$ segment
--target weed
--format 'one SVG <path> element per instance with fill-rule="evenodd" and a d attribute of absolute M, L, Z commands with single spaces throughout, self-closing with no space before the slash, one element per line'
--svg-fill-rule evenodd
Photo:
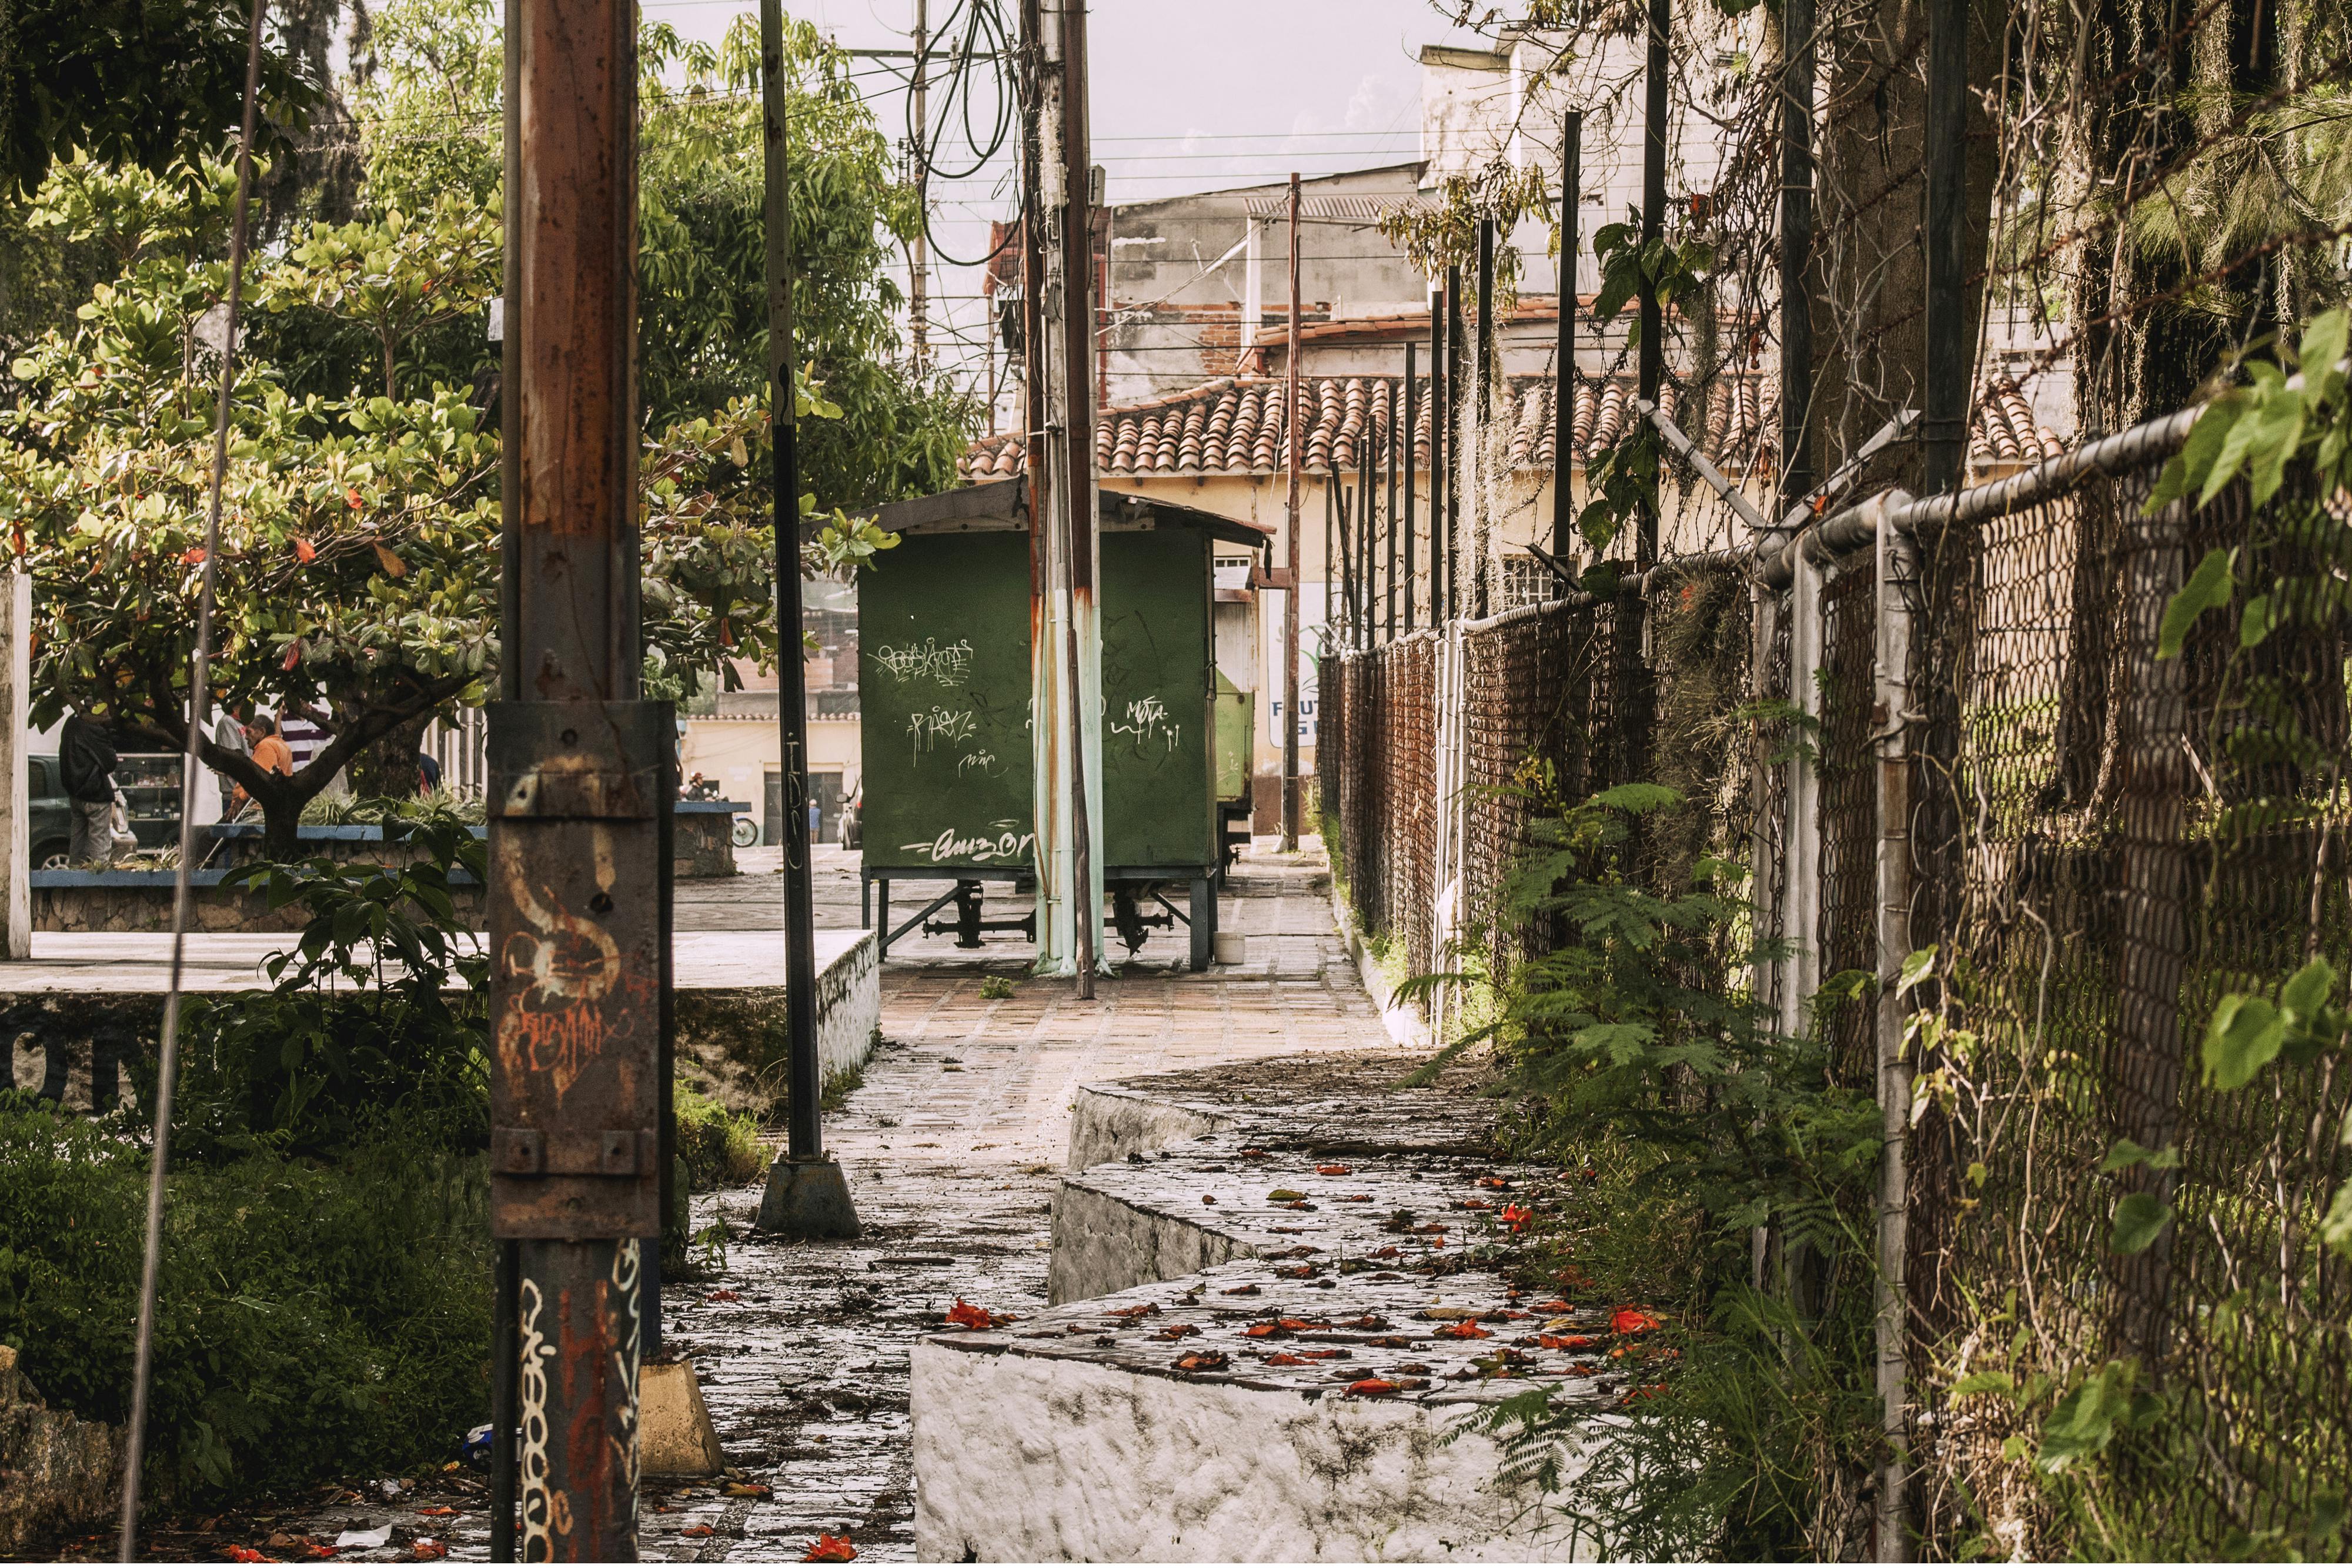
<path fill-rule="evenodd" d="M 990 974 L 982 978 L 980 988 L 980 994 L 982 999 L 992 1000 L 1003 1000 L 1012 998 L 1015 992 L 1015 982 L 1008 977 Z"/>

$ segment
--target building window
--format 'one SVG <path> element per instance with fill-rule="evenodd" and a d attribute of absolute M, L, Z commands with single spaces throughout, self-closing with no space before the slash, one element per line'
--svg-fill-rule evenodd
<path fill-rule="evenodd" d="M 1500 609 L 1506 611 L 1550 601 L 1559 596 L 1558 580 L 1548 566 L 1531 555 L 1507 555 L 1502 559 L 1501 594 Z"/>

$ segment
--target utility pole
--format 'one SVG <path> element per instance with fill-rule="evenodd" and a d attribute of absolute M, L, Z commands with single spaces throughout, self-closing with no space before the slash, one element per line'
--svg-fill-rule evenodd
<path fill-rule="evenodd" d="M 500 693 L 489 714 L 490 1199 L 492 1237 L 512 1246 L 512 1366 L 496 1370 L 519 1430 L 522 1555 L 527 1560 L 634 1561 L 637 1544 L 637 1393 L 648 1242 L 660 1239 L 660 995 L 666 977 L 658 901 L 675 737 L 669 705 L 640 701 L 635 385 L 636 16 L 626 0 L 509 0 L 506 16 L 508 253 Z"/>
<path fill-rule="evenodd" d="M 1639 238 L 1644 256 L 1662 236 L 1664 202 L 1670 57 L 1668 46 L 1671 0 L 1649 0 L 1645 90 L 1643 189 Z M 1662 314 L 1654 283 L 1644 269 L 1639 294 L 1638 396 L 1656 407 L 1663 378 Z M 1654 505 L 1645 505 L 1641 511 L 1637 541 L 1637 566 L 1645 570 L 1657 561 L 1659 521 Z"/>
<path fill-rule="evenodd" d="M 1414 627 L 1414 498 L 1416 470 L 1415 441 L 1417 429 L 1416 344 L 1409 340 L 1405 346 L 1403 385 L 1402 443 L 1403 486 L 1402 528 L 1402 622 L 1408 635 Z"/>
<path fill-rule="evenodd" d="M 1284 853 L 1297 852 L 1299 834 L 1298 766 L 1299 695 L 1300 489 L 1304 448 L 1300 403 L 1300 181 L 1295 172 L 1288 182 L 1289 288 L 1284 427 L 1286 445 L 1287 518 L 1286 560 L 1288 581 L 1284 590 L 1283 680 L 1285 723 L 1280 848 Z M 1324 564 L 1326 615 L 1328 624 L 1331 565 L 1328 553 Z"/>
<path fill-rule="evenodd" d="M 1091 223 L 1085 9 L 1080 0 L 1064 0 L 1050 7 L 1033 0 L 1024 6 L 1038 113 L 1037 207 L 1042 267 L 1035 272 L 1044 422 L 1033 452 L 1042 448 L 1045 494 L 1033 502 L 1032 527 L 1041 534 L 1039 636 L 1032 649 L 1038 888 L 1039 973 L 1072 975 L 1081 999 L 1093 997 L 1103 894 L 1101 868 L 1092 848 L 1100 841 L 1100 627 L 1097 584 L 1098 524 L 1093 457 Z"/>
<path fill-rule="evenodd" d="M 929 135 L 927 78 L 928 0 L 915 0 L 911 89 L 912 122 L 918 131 L 910 152 L 912 179 L 918 201 L 919 222 L 910 246 L 910 282 L 909 301 L 911 349 L 915 371 L 920 375 L 927 364 L 928 225 L 928 139 Z"/>
<path fill-rule="evenodd" d="M 767 370 L 772 412 L 775 588 L 778 621 L 779 728 L 782 793 L 788 1074 L 788 1137 L 786 1149 L 771 1166 L 758 1222 L 761 1230 L 799 1239 L 852 1239 L 860 1231 L 842 1170 L 823 1151 L 821 1123 L 822 1078 L 817 1048 L 811 834 L 807 819 L 808 786 L 805 672 L 801 644 L 803 617 L 791 283 L 791 235 L 781 0 L 761 0 L 764 265 L 769 325 Z"/>
<path fill-rule="evenodd" d="M 1559 298 L 1556 357 L 1554 500 L 1551 552 L 1556 561 L 1569 561 L 1575 536 L 1574 509 L 1570 489 L 1573 393 L 1576 383 L 1574 337 L 1579 300 L 1577 282 L 1580 232 L 1581 111 L 1570 111 L 1564 119 L 1561 159 L 1562 190 L 1558 293 Z"/>

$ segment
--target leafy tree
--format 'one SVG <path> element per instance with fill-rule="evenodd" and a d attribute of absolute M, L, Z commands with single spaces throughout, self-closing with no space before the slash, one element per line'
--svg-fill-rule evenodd
<path fill-rule="evenodd" d="M 213 664 L 216 703 L 312 706 L 325 713 L 332 740 L 289 779 L 204 740 L 204 760 L 244 786 L 265 810 L 271 858 L 290 858 L 301 807 L 380 742 L 403 765 L 432 716 L 484 699 L 495 678 L 499 507 L 497 440 L 466 396 L 444 384 L 394 397 L 366 387 L 334 397 L 290 392 L 268 359 L 240 354 L 221 539 Z M 106 716 L 141 742 L 173 750 L 184 745 L 185 687 L 201 579 L 217 361 L 198 327 L 226 288 L 226 267 L 159 242 L 84 307 L 74 336 L 51 331 L 12 368 L 31 392 L 0 421 L 0 523 L 36 585 L 35 722 L 47 724 L 68 706 Z M 732 679 L 731 659 L 775 657 L 764 408 L 744 397 L 649 437 L 643 457 L 644 634 L 649 663 L 668 678 Z M 400 311 L 477 308 L 490 280 L 476 261 L 499 250 L 496 214 L 455 196 L 436 210 L 433 243 L 404 243 L 416 229 L 395 212 L 377 225 L 326 232 L 276 264 L 255 263 L 247 287 L 257 314 L 305 312 L 372 330 Z M 867 557 L 885 538 L 839 518 L 803 554 L 808 570 L 830 570 Z M 823 418 L 836 411 L 803 386 L 802 412 Z"/>
<path fill-rule="evenodd" d="M 943 382 L 919 379 L 900 356 L 895 317 L 903 301 L 892 272 L 893 249 L 912 237 L 919 218 L 912 190 L 897 178 L 888 143 L 848 74 L 846 58 L 805 22 L 786 26 L 796 350 L 842 415 L 802 434 L 803 477 L 824 507 L 856 507 L 948 487 L 971 425 L 971 402 Z M 757 29 L 743 17 L 717 47 L 686 41 L 668 25 L 646 26 L 640 39 L 640 352 L 643 402 L 653 428 L 763 392 L 767 339 Z M 427 212 L 453 191 L 493 202 L 500 183 L 502 55 L 490 0 L 394 0 L 374 20 L 375 71 L 352 88 L 366 137 L 365 204 L 373 211 Z M 480 368 L 481 334 L 460 340 L 426 337 L 416 364 L 419 377 L 467 381 Z M 369 346 L 356 340 L 342 346 L 354 359 Z"/>
<path fill-rule="evenodd" d="M 241 121 L 250 9 L 239 0 L 14 0 L 0 15 L 0 196 L 20 195 L 40 186 L 54 159 L 79 152 L 104 163 L 163 173 L 234 130 Z M 284 53 L 265 44 L 263 131 L 271 142 L 282 141 L 285 121 L 316 103 L 319 90 L 295 72 Z"/>

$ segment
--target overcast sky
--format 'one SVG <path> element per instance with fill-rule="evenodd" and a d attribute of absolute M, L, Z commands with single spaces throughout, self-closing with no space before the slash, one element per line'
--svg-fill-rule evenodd
<path fill-rule="evenodd" d="M 1089 13 L 1095 161 L 1105 167 L 1113 203 L 1280 180 L 1290 172 L 1326 172 L 1405 162 L 1418 156 L 1419 48 L 1429 42 L 1468 41 L 1448 28 L 1431 0 L 1097 0 Z M 1011 215 L 1006 159 L 973 178 L 933 183 L 934 229 L 948 248 L 970 257 L 985 250 L 988 219 Z M 915 0 L 801 0 L 787 8 L 817 23 L 846 48 L 907 48 Z M 691 36 L 716 39 L 744 6 L 740 0 L 645 0 L 644 12 Z M 855 70 L 894 142 L 905 135 L 904 62 L 859 59 Z M 978 341 L 977 268 L 949 267 L 933 285 L 961 337 Z M 956 0 L 929 0 L 933 26 L 955 8 Z"/>

